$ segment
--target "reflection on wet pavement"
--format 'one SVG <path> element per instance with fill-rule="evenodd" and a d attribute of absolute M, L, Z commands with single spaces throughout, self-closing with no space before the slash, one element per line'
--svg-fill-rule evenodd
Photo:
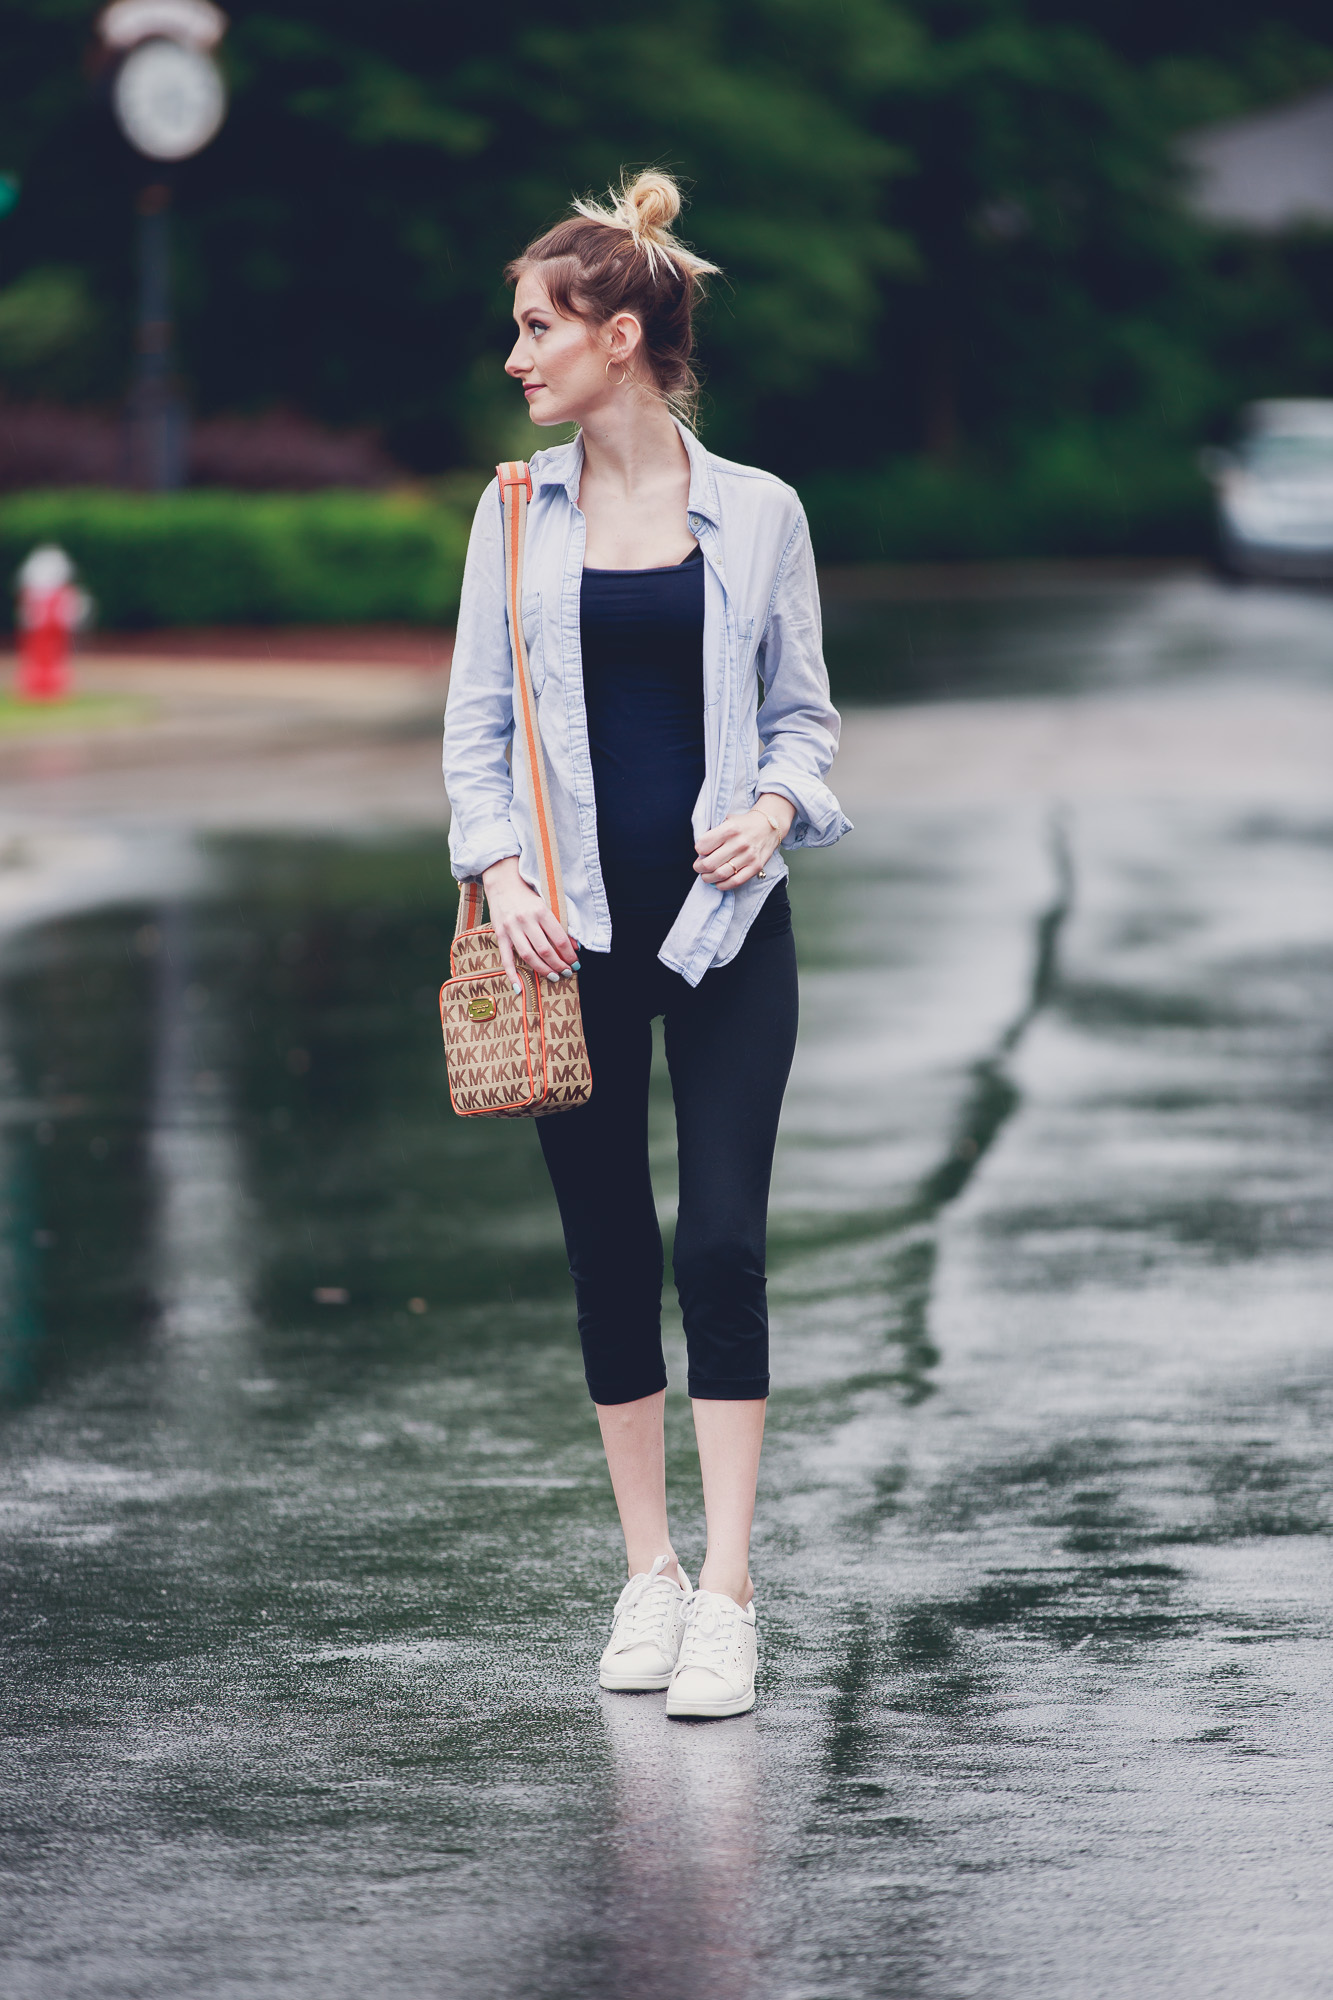
<path fill-rule="evenodd" d="M 1326 686 L 1328 603 L 1317 594 L 1267 588 L 1229 589 L 1187 572 L 1130 581 L 1072 582 L 1053 573 L 1042 583 L 962 588 L 943 596 L 889 586 L 873 568 L 845 573 L 848 583 L 825 603 L 826 645 L 831 674 L 843 702 L 909 702 L 1129 690 L 1159 685 L 1252 676 L 1257 662 L 1272 676 Z"/>
<path fill-rule="evenodd" d="M 1302 2000 L 1326 1991 L 1330 1936 L 1330 1158 L 1333 816 L 1305 795 L 1254 802 L 1031 798 L 857 807 L 858 835 L 796 874 L 804 1020 L 775 1187 L 771 1256 L 776 1379 L 757 1554 L 764 1632 L 759 1709 L 728 1724 L 667 1727 L 659 1698 L 598 1695 L 591 1673 L 617 1579 L 612 1509 L 578 1366 L 560 1241 L 532 1133 L 448 1116 L 433 1007 L 451 914 L 438 838 L 207 837 L 171 879 L 15 934 L 0 995 L 3 1366 L 9 1911 L 6 1994 L 527 1996 L 719 1995 L 719 2000 L 1207 1995 Z M 702 1516 L 683 1403 L 668 1421 L 683 1554 L 698 1559 Z M 657 1098 L 654 1155 L 669 1198 L 670 1106 Z"/>

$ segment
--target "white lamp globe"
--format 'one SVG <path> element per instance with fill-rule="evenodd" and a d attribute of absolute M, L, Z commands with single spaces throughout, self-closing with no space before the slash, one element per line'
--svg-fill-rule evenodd
<path fill-rule="evenodd" d="M 226 115 L 226 92 L 219 70 L 211 58 L 200 49 L 158 37 L 141 43 L 124 58 L 111 93 L 114 113 L 124 136 L 140 153 L 153 160 L 168 162 L 185 159 L 201 150 L 218 132 Z"/>

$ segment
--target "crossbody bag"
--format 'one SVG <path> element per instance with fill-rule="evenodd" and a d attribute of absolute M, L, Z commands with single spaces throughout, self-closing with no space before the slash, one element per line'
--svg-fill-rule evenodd
<path fill-rule="evenodd" d="M 553 981 L 518 964 L 521 991 L 516 993 L 502 965 L 494 926 L 484 921 L 485 899 L 480 879 L 462 882 L 450 959 L 450 975 L 440 990 L 440 1009 L 451 1102 L 458 1115 L 505 1118 L 546 1116 L 588 1102 L 592 1079 L 583 1027 L 576 974 Z M 521 772 L 535 838 L 539 886 L 547 906 L 568 931 L 568 914 L 549 794 L 549 783 L 521 617 L 522 570 L 531 479 L 526 462 L 505 462 L 497 467 L 503 516 L 506 596 L 513 668 L 516 783 Z"/>

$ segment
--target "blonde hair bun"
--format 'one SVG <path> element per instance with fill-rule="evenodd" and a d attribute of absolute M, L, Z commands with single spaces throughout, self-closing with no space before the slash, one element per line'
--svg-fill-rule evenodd
<path fill-rule="evenodd" d="M 637 220 L 638 233 L 648 236 L 667 230 L 681 212 L 682 202 L 678 186 L 668 175 L 650 170 L 641 173 L 627 186 L 622 189 L 621 201 L 624 209 Z"/>
<path fill-rule="evenodd" d="M 630 180 L 623 175 L 619 189 L 609 190 L 606 206 L 583 198 L 572 203 L 576 213 L 589 220 L 626 231 L 646 256 L 650 272 L 656 276 L 659 260 L 673 265 L 683 274 L 695 279 L 718 273 L 719 267 L 693 254 L 672 232 L 670 226 L 681 212 L 682 200 L 678 185 L 669 175 L 649 168 Z"/>

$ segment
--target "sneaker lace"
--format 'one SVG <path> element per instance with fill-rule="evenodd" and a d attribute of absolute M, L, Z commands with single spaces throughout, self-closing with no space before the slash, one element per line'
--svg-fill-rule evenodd
<path fill-rule="evenodd" d="M 680 1602 L 681 1592 L 674 1580 L 664 1577 L 663 1571 L 672 1558 L 663 1555 L 655 1561 L 651 1570 L 632 1577 L 621 1592 L 613 1614 L 613 1634 L 619 1646 L 627 1647 L 646 1642 L 665 1645 L 670 1635 L 669 1628 Z"/>
<path fill-rule="evenodd" d="M 732 1600 L 699 1591 L 691 1600 L 686 1611 L 686 1626 L 678 1662 L 678 1671 L 697 1666 L 723 1675 L 737 1669 L 742 1665 L 741 1635 L 745 1624 L 740 1608 Z"/>

